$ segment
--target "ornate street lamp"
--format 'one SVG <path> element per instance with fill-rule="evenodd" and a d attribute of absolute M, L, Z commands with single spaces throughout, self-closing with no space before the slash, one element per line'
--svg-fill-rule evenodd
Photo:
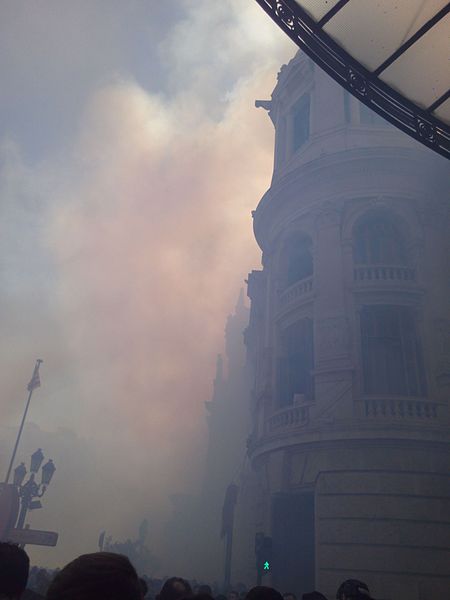
<path fill-rule="evenodd" d="M 23 529 L 28 510 L 34 510 L 42 507 L 41 502 L 37 499 L 43 497 L 56 469 L 52 460 L 48 460 L 41 470 L 41 482 L 37 484 L 35 477 L 44 459 L 44 456 L 41 449 L 38 449 L 31 457 L 30 475 L 27 481 L 23 484 L 27 471 L 23 462 L 14 471 L 14 484 L 18 489 L 18 493 L 21 503 L 21 508 L 15 529 Z"/>

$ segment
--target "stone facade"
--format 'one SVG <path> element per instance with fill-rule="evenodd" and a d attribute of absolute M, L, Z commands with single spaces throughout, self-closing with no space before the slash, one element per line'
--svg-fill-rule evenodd
<path fill-rule="evenodd" d="M 419 600 L 450 597 L 450 462 L 448 397 L 450 389 L 450 314 L 449 207 L 450 171 L 448 162 L 417 145 L 386 123 L 361 110 L 359 104 L 300 53 L 280 73 L 271 101 L 263 103 L 276 129 L 273 182 L 254 214 L 254 233 L 263 253 L 263 270 L 250 273 L 247 292 L 251 300 L 250 324 L 246 332 L 247 353 L 255 375 L 251 399 L 252 431 L 249 440 L 249 463 L 242 475 L 236 523 L 233 580 L 255 581 L 254 535 L 259 531 L 273 537 L 273 568 L 262 582 L 300 593 L 314 588 L 333 598 L 339 583 L 348 577 L 366 581 L 376 599 Z"/>

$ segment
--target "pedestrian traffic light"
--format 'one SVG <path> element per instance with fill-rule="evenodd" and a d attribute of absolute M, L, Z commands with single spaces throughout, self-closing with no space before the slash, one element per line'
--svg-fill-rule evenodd
<path fill-rule="evenodd" d="M 272 565 L 272 538 L 264 535 L 265 534 L 256 534 L 255 541 L 255 552 L 256 556 L 257 570 L 259 575 L 265 575 L 270 573 Z"/>

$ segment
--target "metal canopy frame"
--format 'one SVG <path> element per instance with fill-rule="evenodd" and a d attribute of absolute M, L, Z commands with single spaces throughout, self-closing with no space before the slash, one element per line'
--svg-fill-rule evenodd
<path fill-rule="evenodd" d="M 255 0 L 287 35 L 317 64 L 344 88 L 375 112 L 413 138 L 450 160 L 450 127 L 432 113 L 450 97 L 450 89 L 426 109 L 420 107 L 379 79 L 379 75 L 446 15 L 450 12 L 450 2 L 425 24 L 374 71 L 368 70 L 340 46 L 323 30 L 323 26 L 337 14 L 350 0 L 340 0 L 316 23 L 295 0 Z"/>

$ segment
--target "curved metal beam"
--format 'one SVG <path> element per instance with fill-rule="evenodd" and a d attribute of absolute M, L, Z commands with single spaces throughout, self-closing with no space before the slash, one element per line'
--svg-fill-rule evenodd
<path fill-rule="evenodd" d="M 293 0 L 255 0 L 288 36 L 317 64 L 345 89 L 385 119 L 410 136 L 450 160 L 450 127 L 428 111 L 419 107 L 379 79 L 375 74 L 364 67 L 328 36 L 318 24 Z"/>

